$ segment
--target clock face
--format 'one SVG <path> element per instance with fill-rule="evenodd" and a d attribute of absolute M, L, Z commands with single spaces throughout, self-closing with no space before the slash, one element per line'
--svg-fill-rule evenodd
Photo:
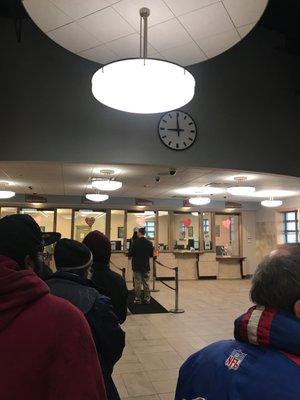
<path fill-rule="evenodd" d="M 181 111 L 172 111 L 163 115 L 163 116 L 160 120 L 158 128 L 158 133 L 161 140 L 168 148 L 179 151 L 184 150 L 190 147 L 195 141 L 197 134 L 197 130 L 196 125 L 193 119 L 187 114 Z"/>

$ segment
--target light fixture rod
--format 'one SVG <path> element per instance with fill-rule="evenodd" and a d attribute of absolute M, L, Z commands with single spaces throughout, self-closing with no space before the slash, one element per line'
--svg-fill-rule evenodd
<path fill-rule="evenodd" d="M 148 33 L 148 18 L 150 15 L 150 9 L 145 7 L 144 7 L 140 9 L 141 24 L 140 22 L 140 58 L 142 58 L 146 59 L 148 55 L 147 54 Z"/>

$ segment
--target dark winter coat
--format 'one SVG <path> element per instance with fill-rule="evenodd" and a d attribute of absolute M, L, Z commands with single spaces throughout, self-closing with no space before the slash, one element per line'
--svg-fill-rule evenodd
<path fill-rule="evenodd" d="M 132 267 L 133 271 L 138 272 L 150 272 L 150 258 L 153 257 L 153 250 L 154 250 L 152 242 L 145 238 L 146 237 L 141 237 L 133 242 L 128 255 L 130 257 L 132 257 Z"/>
<path fill-rule="evenodd" d="M 19 270 L 16 262 L 0 255 L 0 398 L 4 400 L 39 400 L 43 399 L 52 400 L 106 400 L 104 384 L 94 342 L 88 324 L 80 311 L 68 302 L 50 294 L 48 286 L 31 270 Z"/>
<path fill-rule="evenodd" d="M 125 322 L 127 314 L 127 306 L 128 290 L 125 281 L 121 275 L 111 270 L 109 266 L 104 265 L 100 265 L 100 263 L 95 262 L 93 265 L 93 269 L 92 282 L 96 289 L 102 294 L 110 298 L 114 311 L 114 312 L 118 318 L 120 324 Z"/>
<path fill-rule="evenodd" d="M 115 363 L 121 358 L 125 343 L 125 334 L 121 329 L 109 299 L 101 294 L 90 285 L 92 285 L 90 281 L 74 273 L 58 271 L 47 282 L 50 289 L 51 293 L 63 298 L 69 301 L 83 312 L 91 328 L 97 349 L 99 358 L 102 368 L 106 387 L 107 397 L 110 400 L 120 399 L 118 393 L 111 376 Z"/>

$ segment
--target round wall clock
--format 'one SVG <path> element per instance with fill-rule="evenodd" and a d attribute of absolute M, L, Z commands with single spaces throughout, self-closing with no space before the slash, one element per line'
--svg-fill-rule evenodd
<path fill-rule="evenodd" d="M 173 150 L 180 151 L 184 150 L 188 148 L 195 142 L 197 134 L 197 130 L 195 122 L 191 116 L 184 112 L 180 111 L 170 111 L 162 116 L 159 122 L 158 129 L 158 133 L 160 138 L 164 145 Z"/>

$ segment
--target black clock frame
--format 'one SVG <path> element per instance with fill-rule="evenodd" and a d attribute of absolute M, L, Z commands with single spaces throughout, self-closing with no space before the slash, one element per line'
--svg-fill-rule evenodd
<path fill-rule="evenodd" d="M 185 151 L 191 148 L 195 143 L 197 139 L 198 133 L 197 126 L 195 121 L 193 117 L 188 113 L 184 111 L 176 109 L 177 110 L 172 110 L 164 113 L 159 120 L 157 128 L 157 132 L 160 140 L 163 144 L 164 146 L 170 150 L 178 151 Z M 160 129 L 159 129 L 161 121 L 165 116 L 166 115 L 170 113 L 171 112 L 180 112 L 184 114 L 189 116 L 194 123 L 195 127 L 195 139 L 193 142 L 189 147 L 180 149 L 172 148 L 167 145 L 162 139 L 160 135 Z"/>

